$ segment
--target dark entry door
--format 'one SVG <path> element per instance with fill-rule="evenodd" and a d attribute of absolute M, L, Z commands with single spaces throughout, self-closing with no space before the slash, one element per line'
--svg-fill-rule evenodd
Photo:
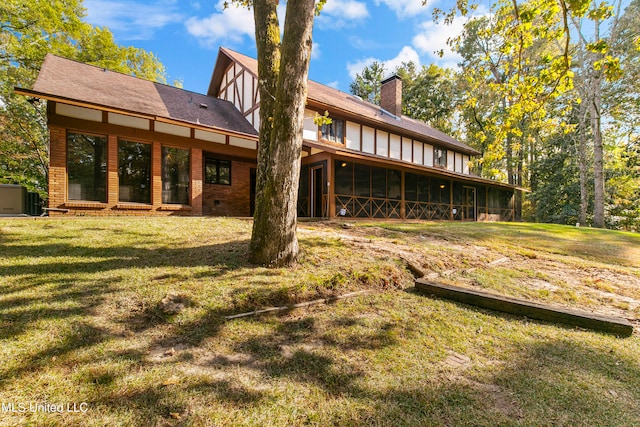
<path fill-rule="evenodd" d="M 472 187 L 464 187 L 464 191 L 463 193 L 464 197 L 463 206 L 463 220 L 472 221 L 476 221 L 476 189 Z"/>
<path fill-rule="evenodd" d="M 323 166 L 317 166 L 310 169 L 310 216 L 316 218 L 320 218 L 324 216 L 323 208 L 324 206 L 323 199 Z"/>
<path fill-rule="evenodd" d="M 251 167 L 250 172 L 250 216 L 254 215 L 255 208 L 256 186 L 256 169 Z"/>

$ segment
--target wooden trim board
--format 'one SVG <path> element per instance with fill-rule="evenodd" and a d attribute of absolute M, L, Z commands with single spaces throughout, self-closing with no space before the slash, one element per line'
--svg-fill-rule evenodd
<path fill-rule="evenodd" d="M 415 283 L 416 290 L 442 298 L 493 310 L 555 323 L 560 323 L 595 330 L 602 331 L 625 337 L 631 336 L 633 332 L 633 326 L 627 319 L 600 315 L 587 312 L 551 306 L 493 294 L 466 288 L 432 283 L 420 278 Z"/>

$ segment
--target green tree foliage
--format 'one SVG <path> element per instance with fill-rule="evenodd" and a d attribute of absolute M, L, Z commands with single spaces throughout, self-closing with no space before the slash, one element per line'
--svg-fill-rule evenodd
<path fill-rule="evenodd" d="M 379 105 L 380 101 L 380 93 L 381 81 L 385 78 L 387 71 L 385 65 L 375 60 L 371 65 L 365 67 L 361 73 L 357 74 L 354 80 L 350 85 L 350 89 L 351 93 L 369 102 Z"/>
<path fill-rule="evenodd" d="M 456 110 L 455 77 L 452 71 L 440 67 L 434 64 L 427 66 L 417 67 L 414 62 L 405 63 L 393 70 L 387 70 L 383 63 L 375 62 L 362 70 L 350 85 L 351 93 L 377 105 L 380 103 L 380 84 L 383 79 L 392 73 L 396 73 L 403 80 L 403 91 L 402 96 L 403 114 L 416 119 L 424 121 L 433 127 L 448 133 L 454 133 L 453 121 Z"/>
<path fill-rule="evenodd" d="M 531 166 L 531 181 L 537 183 L 529 198 L 532 204 L 532 219 L 539 222 L 546 222 L 562 224 L 575 224 L 580 222 L 581 196 L 581 188 L 578 150 L 580 149 L 576 133 L 559 129 L 541 142 L 539 149 L 541 151 Z M 579 105 L 574 105 L 566 120 L 574 125 L 578 123 Z M 593 199 L 593 184 L 586 187 L 588 201 Z M 587 182 L 593 182 L 592 174 L 589 174 Z M 591 158 L 593 153 L 585 153 L 587 158 Z"/>
<path fill-rule="evenodd" d="M 164 68 L 154 55 L 141 49 L 120 46 L 115 43 L 112 33 L 107 29 L 94 27 L 84 22 L 85 11 L 81 0 L 5 0 L 0 6 L 0 124 L 0 182 L 24 184 L 28 189 L 46 195 L 48 159 L 48 137 L 45 104 L 14 94 L 14 87 L 32 87 L 46 53 L 52 53 L 65 57 L 151 80 L 165 82 Z"/>
<path fill-rule="evenodd" d="M 403 85 L 403 113 L 408 116 L 426 122 L 431 126 L 449 134 L 455 133 L 453 124 L 457 101 L 455 91 L 455 82 L 454 73 L 450 70 L 442 68 L 434 64 L 423 66 L 418 70 L 412 62 L 398 70 L 398 75 L 407 83 Z"/>
<path fill-rule="evenodd" d="M 636 136 L 635 139 L 625 139 L 624 135 L 616 138 L 606 138 L 614 142 L 605 146 L 606 157 L 605 162 L 606 166 L 605 171 L 607 178 L 606 184 L 607 192 L 607 227 L 635 231 L 640 231 L 640 137 Z"/>
<path fill-rule="evenodd" d="M 608 82 L 603 89 L 604 110 L 610 115 L 612 131 L 608 133 L 610 143 L 605 146 L 607 155 L 606 159 L 607 217 L 607 226 L 629 230 L 640 231 L 640 78 L 640 32 L 640 0 L 632 0 L 619 20 L 617 37 L 611 41 L 611 49 L 619 57 L 623 73 L 619 79 Z"/>
<path fill-rule="evenodd" d="M 405 66 L 396 71 L 403 76 L 405 114 L 421 119 L 463 139 L 482 153 L 473 166 L 474 171 L 487 178 L 501 180 L 530 189 L 531 218 L 543 221 L 601 225 L 605 206 L 608 226 L 634 228 L 640 204 L 637 159 L 640 119 L 640 35 L 640 0 L 632 0 L 622 15 L 620 1 L 611 4 L 589 0 L 531 0 L 520 2 L 498 1 L 488 15 L 467 21 L 463 35 L 450 43 L 462 57 L 461 72 L 430 84 L 428 74 Z M 352 92 L 370 100 L 376 101 L 379 80 L 386 70 L 377 64 L 358 76 L 351 87 Z M 449 12 L 436 11 L 436 16 L 451 21 L 458 14 L 466 15 L 475 5 L 459 0 Z M 438 98 L 439 91 L 446 91 L 447 103 Z M 433 106 L 448 106 L 444 114 Z M 448 105 L 458 106 L 449 114 Z"/>

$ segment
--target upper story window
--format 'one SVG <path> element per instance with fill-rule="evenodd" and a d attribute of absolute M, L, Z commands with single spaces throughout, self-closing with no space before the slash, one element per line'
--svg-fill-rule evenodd
<path fill-rule="evenodd" d="M 340 143 L 343 143 L 344 133 L 344 120 L 332 118 L 332 122 L 329 124 L 323 124 L 321 127 L 322 139 Z"/>
<path fill-rule="evenodd" d="M 434 147 L 434 151 L 433 160 L 434 166 L 447 167 L 447 150 L 439 147 Z"/>

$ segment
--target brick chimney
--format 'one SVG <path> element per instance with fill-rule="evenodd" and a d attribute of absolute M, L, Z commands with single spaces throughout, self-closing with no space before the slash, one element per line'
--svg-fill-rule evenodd
<path fill-rule="evenodd" d="M 402 80 L 398 75 L 394 74 L 381 82 L 380 103 L 381 107 L 399 118 L 402 113 Z"/>

